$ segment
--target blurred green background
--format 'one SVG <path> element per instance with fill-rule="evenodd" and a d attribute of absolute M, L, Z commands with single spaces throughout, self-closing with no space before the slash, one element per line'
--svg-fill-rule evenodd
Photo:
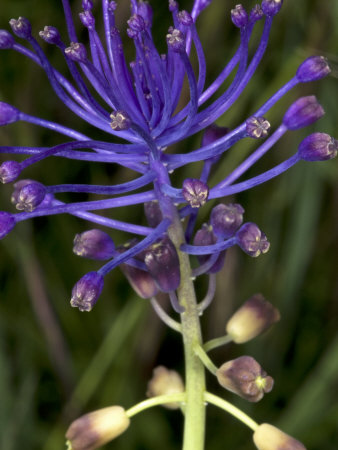
<path fill-rule="evenodd" d="M 183 372 L 181 339 L 161 324 L 146 301 L 138 299 L 117 269 L 107 278 L 103 294 L 93 311 L 87 315 L 69 307 L 71 286 L 85 273 L 99 267 L 98 263 L 85 261 L 72 254 L 72 240 L 75 234 L 91 227 L 72 216 L 53 216 L 21 224 L 0 245 L 0 448 L 4 450 L 31 449 L 56 450 L 64 448 L 64 432 L 70 420 L 85 412 L 113 404 L 129 407 L 144 399 L 147 383 L 155 366 L 161 364 Z M 236 404 L 258 421 L 273 423 L 302 440 L 309 450 L 333 450 L 338 448 L 338 292 L 337 269 L 338 239 L 338 160 L 322 163 L 302 163 L 268 184 L 232 198 L 244 206 L 247 220 L 257 222 L 271 240 L 271 252 L 254 260 L 235 249 L 229 251 L 223 272 L 218 275 L 218 295 L 202 320 L 205 339 L 222 335 L 226 321 L 233 310 L 254 293 L 261 292 L 280 309 L 283 320 L 267 334 L 246 345 L 232 345 L 211 353 L 216 365 L 245 353 L 254 356 L 275 380 L 275 389 L 259 403 L 252 405 L 220 389 L 212 378 L 208 378 L 208 388 Z M 266 116 L 277 127 L 289 104 L 300 95 L 316 94 L 326 111 L 326 116 L 309 129 L 288 133 L 262 161 L 251 170 L 250 175 L 261 173 L 294 153 L 301 139 L 314 130 L 337 136 L 338 107 L 338 2 L 334 0 L 288 0 L 275 20 L 267 53 L 250 84 L 234 107 L 216 123 L 233 128 L 293 75 L 298 65 L 305 57 L 315 54 L 327 55 L 332 66 L 332 75 L 320 82 L 296 87 Z M 0 53 L 0 100 L 9 102 L 25 112 L 62 123 L 96 137 L 102 137 L 68 112 L 52 91 L 43 72 L 27 59 L 9 50 Z M 179 413 L 156 408 L 135 417 L 129 431 L 106 448 L 120 450 L 172 450 L 181 448 L 182 420 Z M 236 1 L 215 0 L 198 20 L 198 28 L 208 61 L 208 81 L 212 82 L 238 45 L 238 34 L 230 20 L 229 14 Z M 24 176 L 49 184 L 76 182 L 102 184 L 122 182 L 132 177 L 126 170 L 102 165 L 51 159 L 25 171 Z M 8 30 L 8 19 L 22 15 L 31 19 L 35 34 L 46 25 L 54 25 L 65 31 L 61 0 L 1 0 L 0 27 Z M 250 431 L 226 414 L 209 406 L 206 450 L 253 450 Z M 1 145 L 50 145 L 62 142 L 62 137 L 22 122 L 0 129 Z M 258 143 L 246 141 L 235 146 L 219 164 L 213 175 L 214 183 L 223 177 Z M 167 1 L 153 1 L 155 38 L 160 48 L 165 51 L 164 37 L 170 22 Z M 119 0 L 117 15 L 124 37 L 129 14 L 129 1 Z M 134 221 L 143 214 L 141 206 L 114 211 L 114 217 Z M 14 210 L 9 201 L 12 187 L 2 186 L 0 193 L 1 210 Z M 180 144 L 175 150 L 186 151 L 199 147 L 201 136 L 197 135 Z M 178 186 L 185 176 L 198 176 L 200 167 L 195 165 L 174 177 Z M 47 48 L 50 59 L 61 70 L 65 67 L 55 48 Z M 112 234 L 116 243 L 123 243 L 126 237 L 117 232 Z M 198 284 L 199 297 L 203 298 L 205 287 L 203 280 Z M 180 1 L 181 9 L 190 9 L 193 1 Z M 80 1 L 73 1 L 74 12 L 80 12 Z M 131 45 L 127 43 L 127 54 L 133 57 Z M 247 0 L 242 5 L 250 7 L 255 3 Z M 201 213 L 207 218 L 211 206 Z"/>

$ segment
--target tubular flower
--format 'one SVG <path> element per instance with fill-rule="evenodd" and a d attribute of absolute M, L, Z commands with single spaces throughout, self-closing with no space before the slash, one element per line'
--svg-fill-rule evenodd
<path fill-rule="evenodd" d="M 147 298 L 162 290 L 172 296 L 180 283 L 178 251 L 198 256 L 199 264 L 192 275 L 211 274 L 223 266 L 225 250 L 236 245 L 249 255 L 255 257 L 269 249 L 269 243 L 264 233 L 252 222 L 242 224 L 244 209 L 239 205 L 221 203 L 213 209 L 209 223 L 196 233 L 195 227 L 197 216 L 209 200 L 219 199 L 252 188 L 280 174 L 301 160 L 313 161 L 329 159 L 337 154 L 337 141 L 326 134 L 316 132 L 300 144 L 299 151 L 275 167 L 257 176 L 237 182 L 286 132 L 312 124 L 325 113 L 315 96 L 302 97 L 288 108 L 280 124 L 270 124 L 264 116 L 283 95 L 298 84 L 321 79 L 330 72 L 326 59 L 318 56 L 308 58 L 299 67 L 294 76 L 257 110 L 232 129 L 216 127 L 215 121 L 233 106 L 253 76 L 266 50 L 272 23 L 282 6 L 282 0 L 264 0 L 248 12 L 241 4 L 234 7 L 229 18 L 238 30 L 240 41 L 238 49 L 215 80 L 206 87 L 206 57 L 197 32 L 198 16 L 212 1 L 194 0 L 191 12 L 180 11 L 177 1 L 169 0 L 169 7 L 173 24 L 163 36 L 167 46 L 166 54 L 159 54 L 151 35 L 153 16 L 151 5 L 142 1 L 131 0 L 131 16 L 128 21 L 127 35 L 135 47 L 135 60 L 128 63 L 123 52 L 123 40 L 115 23 L 116 2 L 102 0 L 103 36 L 97 32 L 93 2 L 82 0 L 82 12 L 76 20 L 71 13 L 69 0 L 62 0 L 68 32 L 65 37 L 53 26 L 48 25 L 38 33 L 25 17 L 10 20 L 11 32 L 0 29 L 0 50 L 15 51 L 30 59 L 44 71 L 55 93 L 68 109 L 88 124 L 107 135 L 105 140 L 96 140 L 62 124 L 40 118 L 0 101 L 0 127 L 23 121 L 57 132 L 65 137 L 65 142 L 51 147 L 0 147 L 0 153 L 11 154 L 11 158 L 0 165 L 0 181 L 7 184 L 16 181 L 12 200 L 20 212 L 12 213 L 0 212 L 0 238 L 6 236 L 17 223 L 36 217 L 67 213 L 110 230 L 120 230 L 137 239 L 135 245 L 117 244 L 116 248 L 110 235 L 91 226 L 91 231 L 75 236 L 74 252 L 81 256 L 105 261 L 101 268 L 84 276 L 74 287 L 71 305 L 87 312 L 94 306 L 103 288 L 104 277 L 119 264 L 139 294 Z M 46 186 L 35 180 L 15 180 L 30 166 L 51 156 L 97 163 L 114 164 L 130 169 L 135 175 L 131 181 L 115 185 L 62 184 Z M 253 139 L 258 143 L 255 151 L 216 185 L 210 184 L 209 176 L 212 168 L 227 150 L 243 139 Z M 95 210 L 109 210 L 144 203 L 149 226 L 120 221 L 97 214 Z M 185 180 L 176 187 L 172 185 L 171 174 L 177 169 L 199 161 L 204 162 L 201 174 Z M 65 78 L 47 59 L 44 48 L 47 44 L 57 47 L 65 59 L 72 79 Z M 168 147 L 203 130 L 201 147 L 182 154 L 165 152 Z M 169 225 L 187 217 L 184 241 L 180 247 L 170 241 Z M 95 194 L 106 198 L 66 203 L 57 199 L 57 194 L 66 192 Z M 255 50 L 249 53 L 249 42 L 257 21 L 265 22 Z M 89 45 L 79 41 L 76 30 L 81 23 L 87 30 Z M 185 83 L 188 79 L 189 96 L 186 104 L 178 111 L 178 106 Z M 197 68 L 193 68 L 190 57 L 192 47 L 197 57 Z M 224 92 L 223 85 L 229 76 L 233 80 Z M 218 91 L 219 97 L 205 104 Z M 13 155 L 21 156 L 20 161 L 12 160 Z"/>

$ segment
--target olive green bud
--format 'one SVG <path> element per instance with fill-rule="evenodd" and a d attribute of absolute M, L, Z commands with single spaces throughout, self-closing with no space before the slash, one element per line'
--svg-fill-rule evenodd
<path fill-rule="evenodd" d="M 148 384 L 147 391 L 147 396 L 152 397 L 164 395 L 183 393 L 185 389 L 183 381 L 180 375 L 174 370 L 170 370 L 163 366 L 157 366 L 153 371 L 153 375 L 151 379 Z M 180 403 L 170 403 L 162 405 L 169 409 L 180 409 Z"/>
<path fill-rule="evenodd" d="M 244 343 L 254 338 L 268 329 L 273 324 L 280 320 L 280 312 L 260 294 L 256 294 L 246 301 L 234 314 L 227 323 L 226 327 L 226 331 L 235 343 Z"/>
<path fill-rule="evenodd" d="M 119 406 L 111 406 L 87 414 L 77 419 L 71 424 L 66 433 L 66 437 L 69 450 L 94 450 L 104 445 L 124 432 L 128 427 L 130 423 L 130 420 L 123 408 Z"/>
<path fill-rule="evenodd" d="M 216 376 L 221 386 L 230 391 L 251 402 L 258 402 L 264 395 L 272 390 L 274 382 L 272 377 L 268 376 L 255 359 L 249 356 L 242 356 L 236 359 L 226 362 L 218 370 L 217 368 Z"/>
<path fill-rule="evenodd" d="M 277 428 L 269 424 L 264 423 L 260 425 L 256 430 L 253 435 L 253 439 L 256 446 L 259 450 L 306 450 L 305 446 L 300 442 L 283 432 Z"/>

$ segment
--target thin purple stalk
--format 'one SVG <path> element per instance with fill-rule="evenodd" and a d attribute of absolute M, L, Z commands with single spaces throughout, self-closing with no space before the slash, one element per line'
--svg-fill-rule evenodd
<path fill-rule="evenodd" d="M 229 239 L 215 244 L 203 246 L 198 246 L 186 244 L 182 244 L 181 247 L 181 251 L 193 255 L 205 255 L 212 254 L 216 252 L 219 253 L 219 252 L 227 249 L 237 244 L 237 239 L 235 238 L 231 238 Z"/>

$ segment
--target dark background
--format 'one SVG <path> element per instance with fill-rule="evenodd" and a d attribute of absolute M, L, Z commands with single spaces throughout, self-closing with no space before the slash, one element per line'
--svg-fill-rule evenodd
<path fill-rule="evenodd" d="M 138 299 L 117 269 L 107 277 L 103 294 L 93 311 L 87 315 L 69 307 L 71 287 L 84 273 L 99 268 L 98 263 L 85 261 L 72 254 L 72 240 L 75 234 L 91 227 L 72 216 L 52 216 L 20 224 L 0 245 L 0 448 L 5 450 L 28 449 L 58 450 L 64 447 L 64 432 L 70 420 L 85 412 L 113 404 L 129 407 L 143 399 L 153 367 L 160 363 L 183 372 L 180 338 L 161 324 L 146 301 Z M 280 309 L 283 320 L 267 334 L 246 345 L 232 345 L 211 354 L 217 365 L 246 353 L 254 356 L 275 380 L 275 389 L 259 403 L 252 405 L 222 390 L 210 376 L 208 388 L 236 404 L 258 421 L 273 423 L 303 441 L 309 450 L 333 450 L 338 448 L 337 418 L 338 414 L 337 256 L 338 210 L 338 164 L 336 160 L 323 163 L 301 163 L 287 173 L 263 186 L 232 198 L 244 206 L 247 220 L 256 222 L 268 235 L 271 245 L 269 254 L 253 260 L 236 249 L 229 251 L 223 272 L 219 275 L 217 297 L 202 320 L 205 339 L 221 335 L 230 313 L 253 293 L 261 292 Z M 267 53 L 250 84 L 234 107 L 216 123 L 233 127 L 249 115 L 293 75 L 300 62 L 312 53 L 328 56 L 333 72 L 326 80 L 296 87 L 266 116 L 277 127 L 289 104 L 299 96 L 316 93 L 327 115 L 309 129 L 288 133 L 249 175 L 259 174 L 293 154 L 302 138 L 316 129 L 337 136 L 338 60 L 338 1 L 302 0 L 287 1 L 275 20 Z M 0 57 L 0 100 L 8 102 L 28 113 L 59 122 L 99 137 L 64 107 L 54 94 L 41 70 L 23 57 L 11 51 L 2 51 Z M 180 449 L 183 421 L 179 413 L 156 408 L 135 417 L 129 430 L 106 448 L 125 450 Z M 228 15 L 236 2 L 215 0 L 198 20 L 198 30 L 207 55 L 209 83 L 218 74 L 238 44 L 238 35 Z M 124 169 L 51 158 L 27 170 L 23 175 L 50 185 L 71 182 L 105 184 L 127 180 L 130 176 Z M 46 25 L 54 25 L 65 31 L 60 0 L 1 0 L 0 27 L 8 29 L 8 19 L 22 15 L 31 19 L 35 34 Z M 206 450 L 253 450 L 250 431 L 225 413 L 209 406 Z M 22 122 L 0 129 L 1 145 L 54 145 L 63 139 L 50 132 Z M 223 178 L 257 143 L 246 140 L 234 148 L 219 164 L 213 176 L 213 183 Z M 165 50 L 164 37 L 170 22 L 166 1 L 151 1 L 154 8 L 154 34 L 160 49 Z M 115 217 L 133 221 L 142 216 L 141 206 L 113 212 Z M 118 1 L 118 18 L 124 37 L 129 11 L 129 1 Z M 11 186 L 2 186 L 0 193 L 1 210 L 14 210 L 10 203 Z M 181 151 L 198 148 L 201 136 L 197 135 L 176 147 Z M 196 165 L 174 178 L 178 186 L 186 176 L 197 176 L 200 168 Z M 65 66 L 54 48 L 48 48 L 50 59 L 60 70 Z M 124 243 L 125 237 L 120 233 L 112 233 L 116 243 Z M 198 286 L 199 298 L 203 297 L 205 287 L 202 280 Z M 181 8 L 191 9 L 192 1 L 181 1 Z M 74 12 L 80 11 L 80 1 L 73 1 Z M 132 56 L 132 47 L 128 42 L 127 53 Z M 254 6 L 252 1 L 244 1 L 244 6 Z M 206 219 L 210 208 L 202 212 Z"/>

